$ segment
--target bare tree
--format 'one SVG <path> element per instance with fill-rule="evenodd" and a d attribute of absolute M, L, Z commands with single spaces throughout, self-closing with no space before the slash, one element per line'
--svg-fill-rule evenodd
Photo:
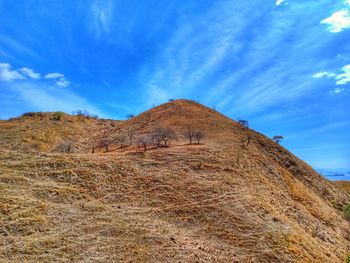
<path fill-rule="evenodd" d="M 136 128 L 133 126 L 132 126 L 127 130 L 126 134 L 129 140 L 129 145 L 131 145 L 134 137 L 135 137 L 136 132 Z"/>
<path fill-rule="evenodd" d="M 191 128 L 193 127 L 187 127 L 185 131 L 184 132 L 184 137 L 188 139 L 189 139 L 190 144 L 192 144 L 192 141 L 195 135 L 195 131 Z"/>
<path fill-rule="evenodd" d="M 161 127 L 157 127 L 153 129 L 152 133 L 152 137 L 155 142 L 156 142 L 158 147 L 160 146 L 161 141 L 165 142 L 164 143 L 164 146 L 167 147 L 168 145 L 168 141 L 176 138 L 176 134 L 175 134 L 174 130 L 167 128 Z"/>
<path fill-rule="evenodd" d="M 284 137 L 280 135 L 276 135 L 274 136 L 273 136 L 272 140 L 279 144 L 284 138 Z"/>
<path fill-rule="evenodd" d="M 102 138 L 99 142 L 99 147 L 101 148 L 105 148 L 106 152 L 110 151 L 109 150 L 109 146 L 111 142 L 108 138 Z"/>
<path fill-rule="evenodd" d="M 176 135 L 174 131 L 174 130 L 167 128 L 162 128 L 161 135 L 161 139 L 163 140 L 165 148 L 166 146 L 167 148 L 167 144 L 169 140 L 176 139 Z"/>
<path fill-rule="evenodd" d="M 92 151 L 92 153 L 94 153 L 96 149 L 102 148 L 106 148 L 105 149 L 107 153 L 109 151 L 109 147 L 111 143 L 111 141 L 107 138 L 103 138 L 97 141 L 97 142 L 93 144 Z"/>
<path fill-rule="evenodd" d="M 162 139 L 162 132 L 163 128 L 159 127 L 155 127 L 152 131 L 152 134 L 151 135 L 153 140 L 157 145 L 157 147 L 160 147 Z"/>
<path fill-rule="evenodd" d="M 114 138 L 113 141 L 114 142 L 120 145 L 120 148 L 123 148 L 125 144 L 126 145 L 128 143 L 128 139 L 127 136 L 122 134 L 123 135 L 119 135 Z"/>
<path fill-rule="evenodd" d="M 240 119 L 242 120 L 238 120 L 238 123 L 245 127 L 249 128 L 249 122 L 246 120 Z"/>
<path fill-rule="evenodd" d="M 138 143 L 139 147 L 143 147 L 144 151 L 146 152 L 148 147 L 153 144 L 154 141 L 153 140 L 152 136 L 151 136 L 147 134 L 145 135 L 140 136 L 137 140 L 137 145 Z"/>
<path fill-rule="evenodd" d="M 194 134 L 195 139 L 196 139 L 198 144 L 200 144 L 200 140 L 202 140 L 205 136 L 204 132 L 200 130 L 197 130 Z"/>

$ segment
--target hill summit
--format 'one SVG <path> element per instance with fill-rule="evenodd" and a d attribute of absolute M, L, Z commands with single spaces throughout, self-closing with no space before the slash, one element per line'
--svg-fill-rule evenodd
<path fill-rule="evenodd" d="M 350 197 L 341 189 L 318 174 L 308 165 L 281 146 L 268 138 L 232 120 L 213 109 L 189 100 L 175 100 L 151 109 L 126 121 L 117 121 L 60 114 L 59 120 L 56 113 L 41 113 L 0 122 L 0 232 L 3 237 L 0 249 L 0 259 L 12 262 L 57 261 L 66 262 L 343 262 L 350 251 L 350 226 L 343 213 L 344 207 L 350 203 Z M 200 140 L 189 141 L 189 132 L 201 134 Z M 167 136 L 167 143 L 156 139 Z"/>

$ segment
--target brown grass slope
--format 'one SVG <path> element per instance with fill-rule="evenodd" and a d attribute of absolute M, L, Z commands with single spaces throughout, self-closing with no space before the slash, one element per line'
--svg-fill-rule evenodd
<path fill-rule="evenodd" d="M 344 262 L 350 247 L 350 228 L 342 213 L 343 206 L 350 202 L 349 196 L 337 186 L 324 179 L 303 162 L 283 148 L 262 135 L 239 125 L 226 117 L 194 102 L 183 100 L 179 100 L 159 106 L 120 124 L 112 129 L 102 130 L 103 136 L 107 134 L 111 138 L 125 132 L 134 126 L 139 134 L 148 132 L 157 125 L 175 128 L 179 136 L 178 141 L 172 142 L 171 147 L 154 149 L 143 153 L 131 147 L 120 149 L 115 146 L 110 153 L 85 154 L 29 153 L 18 150 L 0 149 L 0 262 L 214 262 Z M 190 125 L 205 131 L 207 135 L 203 145 L 186 145 L 186 141 L 180 138 L 183 129 Z M 242 148 L 242 142 L 250 134 L 252 139 L 249 146 Z"/>
<path fill-rule="evenodd" d="M 350 182 L 348 181 L 335 181 L 335 183 L 345 190 L 347 192 L 350 194 Z"/>
<path fill-rule="evenodd" d="M 60 143 L 64 142 L 71 141 L 76 152 L 81 152 L 87 149 L 87 145 L 91 145 L 91 138 L 95 135 L 100 135 L 107 132 L 120 122 L 109 120 L 88 118 L 83 116 L 74 116 L 61 113 L 64 115 L 59 120 L 55 120 L 55 112 L 47 113 L 32 113 L 36 116 L 24 116 L 17 118 L 10 119 L 9 121 L 0 121 L 0 147 L 3 149 L 9 149 L 23 151 L 53 151 Z"/>

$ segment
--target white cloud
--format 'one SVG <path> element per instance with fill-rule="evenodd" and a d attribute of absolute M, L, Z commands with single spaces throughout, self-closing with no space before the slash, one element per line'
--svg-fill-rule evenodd
<path fill-rule="evenodd" d="M 53 73 L 47 73 L 49 74 L 45 75 L 45 79 L 52 79 L 56 81 L 55 83 L 56 85 L 57 86 L 61 88 L 65 88 L 69 86 L 70 84 L 70 82 L 65 78 L 64 74 L 59 73 L 55 72 Z"/>
<path fill-rule="evenodd" d="M 350 83 L 350 63 L 349 65 L 345 65 L 342 69 L 343 73 L 339 74 L 337 74 L 329 72 L 320 72 L 313 75 L 313 78 L 321 78 L 325 77 L 329 78 L 333 78 L 338 81 L 336 81 L 336 85 L 344 85 L 348 83 Z M 337 88 L 335 90 L 330 93 L 339 93 L 343 91 L 345 89 Z"/>
<path fill-rule="evenodd" d="M 337 76 L 336 75 L 336 74 L 329 72 L 320 72 L 315 74 L 314 73 L 313 78 L 321 78 L 326 77 L 328 78 Z"/>
<path fill-rule="evenodd" d="M 338 75 L 334 78 L 337 80 L 336 84 L 339 85 L 344 85 L 350 82 L 350 64 L 345 66 L 342 69 L 344 73 Z"/>
<path fill-rule="evenodd" d="M 38 73 L 37 73 L 32 69 L 24 67 L 24 68 L 19 69 L 18 71 L 22 73 L 24 75 L 29 77 L 33 79 L 40 79 L 41 77 L 42 76 Z"/>
<path fill-rule="evenodd" d="M 345 9 L 343 9 L 334 13 L 329 17 L 321 21 L 321 24 L 327 24 L 328 26 L 329 31 L 333 33 L 337 33 L 342 31 L 345 29 L 350 28 L 350 20 L 349 11 Z M 346 0 L 349 2 L 350 2 L 350 0 Z"/>
<path fill-rule="evenodd" d="M 345 4 L 346 4 L 350 5 L 350 0 L 345 0 Z"/>
<path fill-rule="evenodd" d="M 54 72 L 56 73 L 49 73 L 46 75 L 45 76 L 46 79 L 57 79 L 64 78 L 64 75 L 60 73 Z"/>
<path fill-rule="evenodd" d="M 33 69 L 25 67 L 16 70 L 11 68 L 13 67 L 8 63 L 0 63 L 0 81 L 7 82 L 9 82 L 17 80 L 24 80 L 29 78 L 32 79 L 37 80 L 41 79 L 41 74 L 34 71 Z M 53 80 L 55 83 L 57 87 L 64 88 L 69 86 L 70 82 L 67 80 L 63 74 L 55 72 L 56 73 L 50 73 L 44 76 L 45 79 Z"/>
<path fill-rule="evenodd" d="M 55 83 L 58 87 L 64 88 L 68 87 L 70 84 L 70 82 L 66 80 L 63 78 L 59 80 Z"/>
<path fill-rule="evenodd" d="M 276 0 L 276 4 L 275 2 L 276 6 L 277 6 L 281 5 L 284 1 L 285 3 L 285 0 Z"/>
<path fill-rule="evenodd" d="M 335 88 L 334 90 L 329 93 L 334 94 L 338 94 L 344 91 L 346 89 L 342 88 Z"/>
<path fill-rule="evenodd" d="M 16 70 L 13 70 L 10 64 L 6 63 L 0 63 L 0 81 L 10 82 L 11 81 L 21 79 L 25 79 L 25 77 L 20 73 Z"/>

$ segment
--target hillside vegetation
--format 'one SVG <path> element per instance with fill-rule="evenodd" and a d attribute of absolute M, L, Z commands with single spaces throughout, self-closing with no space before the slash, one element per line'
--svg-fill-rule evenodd
<path fill-rule="evenodd" d="M 350 202 L 350 196 L 337 185 L 330 182 L 318 174 L 309 166 L 282 147 L 266 137 L 235 122 L 214 110 L 194 102 L 185 100 L 176 100 L 151 109 L 126 121 L 87 119 L 81 120 L 78 116 L 64 115 L 58 120 L 54 120 L 51 113 L 45 113 L 45 117 L 27 116 L 0 122 L 0 256 L 0 262 L 280 262 L 343 262 L 350 253 L 350 225 L 343 211 Z M 149 144 L 145 151 L 140 145 L 140 139 L 151 135 L 157 127 L 173 130 L 175 134 L 165 147 Z M 195 140 L 191 146 L 184 135 L 188 129 L 203 132 L 204 136 L 198 145 Z M 63 153 L 58 146 L 69 140 L 74 150 Z M 134 138 L 128 138 L 131 130 Z"/>

